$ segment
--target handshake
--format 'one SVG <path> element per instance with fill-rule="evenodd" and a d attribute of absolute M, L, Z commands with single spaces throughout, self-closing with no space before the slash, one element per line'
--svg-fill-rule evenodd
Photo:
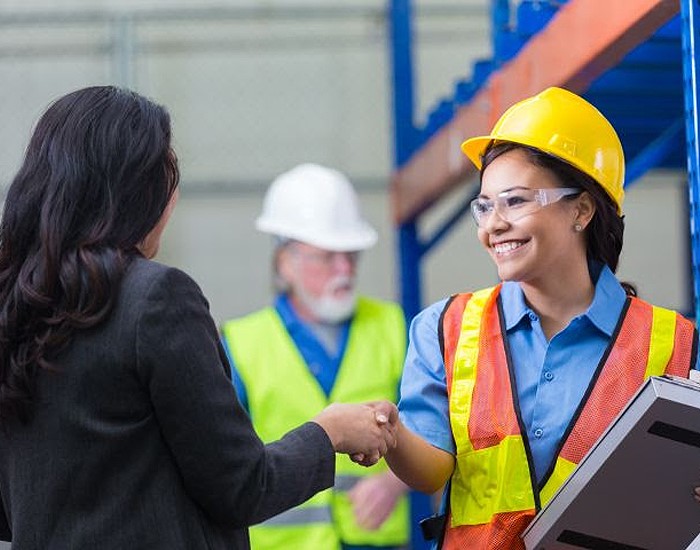
<path fill-rule="evenodd" d="M 333 447 L 336 452 L 350 455 L 353 461 L 364 466 L 371 466 L 378 462 L 381 457 L 385 456 L 388 450 L 395 448 L 397 444 L 398 412 L 395 405 L 387 401 L 375 401 L 358 404 L 335 403 L 327 407 L 311 420 L 323 428 L 331 441 Z"/>

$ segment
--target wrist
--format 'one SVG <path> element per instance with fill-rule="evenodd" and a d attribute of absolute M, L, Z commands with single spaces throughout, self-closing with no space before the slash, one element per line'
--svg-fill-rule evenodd
<path fill-rule="evenodd" d="M 329 440 L 334 451 L 337 453 L 344 443 L 343 440 L 343 433 L 342 429 L 339 429 L 333 419 L 333 416 L 324 411 L 311 420 L 313 422 L 320 426 L 324 431 Z"/>

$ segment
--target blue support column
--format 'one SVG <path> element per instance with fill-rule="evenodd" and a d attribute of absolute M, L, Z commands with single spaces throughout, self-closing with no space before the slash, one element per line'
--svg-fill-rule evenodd
<path fill-rule="evenodd" d="M 684 86 L 687 154 L 688 171 L 689 213 L 691 245 L 691 255 L 696 324 L 700 316 L 700 236 L 698 232 L 700 221 L 700 170 L 699 125 L 700 99 L 698 95 L 698 67 L 697 63 L 700 44 L 699 25 L 700 21 L 698 11 L 697 0 L 681 0 Z"/>
<path fill-rule="evenodd" d="M 410 0 L 391 0 L 389 17 L 390 29 L 393 95 L 394 135 L 394 158 L 395 166 L 400 167 L 409 159 L 414 150 L 416 130 L 414 126 L 414 103 L 412 33 L 412 9 Z"/>
<path fill-rule="evenodd" d="M 422 246 L 419 241 L 416 221 L 402 223 L 398 230 L 401 282 L 401 303 L 408 322 L 422 309 L 421 284 L 421 274 Z"/>
<path fill-rule="evenodd" d="M 415 148 L 417 133 L 414 123 L 414 100 L 412 55 L 411 0 L 391 0 L 389 17 L 390 25 L 390 44 L 392 68 L 394 131 L 394 162 L 396 167 L 402 166 L 411 156 Z M 421 261 L 421 248 L 418 237 L 416 221 L 402 221 L 397 233 L 400 274 L 401 303 L 408 322 L 420 311 L 422 306 L 420 265 Z M 429 544 L 423 539 L 418 522 L 432 513 L 429 496 L 413 491 L 411 495 L 411 549 L 416 550 L 428 550 Z"/>
<path fill-rule="evenodd" d="M 625 187 L 628 188 L 651 169 L 662 165 L 668 156 L 679 148 L 683 143 L 683 133 L 685 130 L 685 120 L 681 118 L 672 122 L 664 132 L 649 144 L 633 158 L 627 162 L 625 178 Z"/>
<path fill-rule="evenodd" d="M 412 49 L 412 13 L 410 0 L 392 0 L 390 4 L 390 28 L 393 95 L 394 137 L 394 163 L 397 168 L 402 166 L 411 156 L 415 147 L 417 132 L 414 126 L 414 103 Z M 397 236 L 400 273 L 400 281 L 401 303 L 408 321 L 419 312 L 422 305 L 420 267 L 420 246 L 415 221 L 403 222 L 399 227 Z"/>

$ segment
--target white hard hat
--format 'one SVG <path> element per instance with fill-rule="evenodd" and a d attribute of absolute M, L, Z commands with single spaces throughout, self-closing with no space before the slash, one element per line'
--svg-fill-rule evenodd
<path fill-rule="evenodd" d="M 337 251 L 355 251 L 367 249 L 377 242 L 377 233 L 361 216 L 357 196 L 349 180 L 338 171 L 314 164 L 307 163 L 298 166 L 278 176 L 271 184 L 264 199 L 262 214 L 256 219 L 256 229 L 283 238 L 297 240 L 326 250 Z"/>

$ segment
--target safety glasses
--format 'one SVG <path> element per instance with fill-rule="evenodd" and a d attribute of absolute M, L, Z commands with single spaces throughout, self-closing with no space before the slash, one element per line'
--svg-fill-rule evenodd
<path fill-rule="evenodd" d="M 554 203 L 567 196 L 580 194 L 583 190 L 575 188 L 559 188 L 539 189 L 515 188 L 498 194 L 495 199 L 476 198 L 470 204 L 472 216 L 478 227 L 482 227 L 488 222 L 494 211 L 504 220 L 510 223 L 536 212 L 546 206 Z"/>

